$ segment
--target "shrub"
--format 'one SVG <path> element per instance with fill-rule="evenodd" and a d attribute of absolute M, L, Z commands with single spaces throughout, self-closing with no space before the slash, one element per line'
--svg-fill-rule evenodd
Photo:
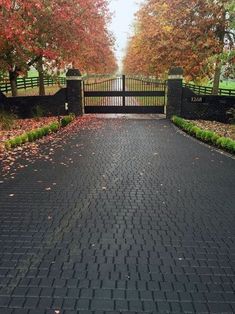
<path fill-rule="evenodd" d="M 177 116 L 173 116 L 172 119 L 173 122 L 178 126 L 182 126 L 182 125 L 184 121 L 183 119 Z"/>
<path fill-rule="evenodd" d="M 212 137 L 213 137 L 215 133 L 211 131 L 207 131 L 207 133 L 205 139 L 206 141 L 211 142 L 212 142 Z"/>
<path fill-rule="evenodd" d="M 31 131 L 27 133 L 28 139 L 29 142 L 33 142 L 35 140 L 34 133 L 35 132 Z"/>
<path fill-rule="evenodd" d="M 57 132 L 59 130 L 60 124 L 57 122 L 53 122 L 55 123 L 52 123 L 49 127 L 52 132 Z"/>
<path fill-rule="evenodd" d="M 229 151 L 235 154 L 235 141 L 233 141 L 229 143 L 228 146 Z"/>
<path fill-rule="evenodd" d="M 191 128 L 191 132 L 190 133 L 196 136 L 196 133 L 201 130 L 200 129 L 200 128 L 196 126 L 194 126 Z"/>
<path fill-rule="evenodd" d="M 235 153 L 235 141 L 233 141 L 233 140 L 228 138 L 226 142 L 225 143 L 225 148 L 229 151 Z"/>
<path fill-rule="evenodd" d="M 38 135 L 37 130 L 33 130 L 32 133 L 33 137 L 33 141 L 37 140 L 39 138 Z"/>
<path fill-rule="evenodd" d="M 66 127 L 64 126 L 68 125 L 75 117 L 72 113 L 71 115 L 64 117 L 61 121 L 61 125 L 59 122 L 55 122 L 47 126 L 42 127 L 23 134 L 7 141 L 5 143 L 5 147 L 6 149 L 10 149 L 20 145 L 26 143 L 27 141 L 32 142 L 43 137 L 47 135 L 51 132 L 57 132 L 61 126 Z"/>
<path fill-rule="evenodd" d="M 28 141 L 28 137 L 26 133 L 21 135 L 22 144 L 26 143 Z"/>
<path fill-rule="evenodd" d="M 21 136 L 17 136 L 17 138 L 16 136 L 14 140 L 16 145 L 17 146 L 18 146 L 22 144 L 22 141 Z"/>
<path fill-rule="evenodd" d="M 61 119 L 61 126 L 64 127 L 70 122 L 69 119 L 69 117 L 65 117 Z"/>
<path fill-rule="evenodd" d="M 37 139 L 39 139 L 43 137 L 45 135 L 44 132 L 43 128 L 40 128 L 35 131 L 37 135 Z"/>
<path fill-rule="evenodd" d="M 14 148 L 21 145 L 22 144 L 26 143 L 28 140 L 28 136 L 25 132 L 25 134 L 23 134 L 7 141 L 6 140 L 5 145 L 6 149 Z"/>
<path fill-rule="evenodd" d="M 214 132 L 206 130 L 203 130 L 199 128 L 192 123 L 187 121 L 182 118 L 175 116 L 173 118 L 172 116 L 172 121 L 178 126 L 187 132 L 194 135 L 199 139 L 205 142 L 208 142 L 213 144 L 220 148 L 222 148 L 232 153 L 235 153 L 235 141 L 229 138 L 224 137 L 220 137 L 219 135 Z"/>
<path fill-rule="evenodd" d="M 49 134 L 50 132 L 50 128 L 48 126 L 44 126 L 46 127 L 43 127 L 43 131 L 45 136 Z"/>
<path fill-rule="evenodd" d="M 198 138 L 203 140 L 205 137 L 205 132 L 207 131 L 201 130 L 199 133 Z"/>
<path fill-rule="evenodd" d="M 16 143 L 14 139 L 11 139 L 8 141 L 11 148 L 12 148 L 16 147 Z"/>
<path fill-rule="evenodd" d="M 203 138 L 202 137 L 203 130 L 199 128 L 198 129 L 196 133 L 196 137 L 199 139 Z"/>
<path fill-rule="evenodd" d="M 10 130 L 14 127 L 16 116 L 14 114 L 6 112 L 7 111 L 1 110 L 0 111 L 0 127 L 4 130 Z"/>
<path fill-rule="evenodd" d="M 218 146 L 222 146 L 222 145 L 226 139 L 225 137 L 219 137 L 216 142 L 217 147 Z"/>
<path fill-rule="evenodd" d="M 201 135 L 201 139 L 207 142 L 211 142 L 211 140 L 214 134 L 214 132 L 210 131 L 203 131 Z"/>
<path fill-rule="evenodd" d="M 61 127 L 65 127 L 66 126 L 74 120 L 75 116 L 73 114 L 69 114 L 71 115 L 62 118 L 61 121 Z"/>
<path fill-rule="evenodd" d="M 182 126 L 182 128 L 186 130 L 188 132 L 190 132 L 191 128 L 195 125 L 193 125 L 190 123 L 183 123 Z"/>
<path fill-rule="evenodd" d="M 220 137 L 218 134 L 214 133 L 211 139 L 212 143 L 215 144 L 216 144 L 217 141 Z"/>
<path fill-rule="evenodd" d="M 202 134 L 201 135 L 201 139 L 206 142 L 207 142 L 208 131 L 207 130 L 203 130 Z"/>
<path fill-rule="evenodd" d="M 11 147 L 11 143 L 10 140 L 9 140 L 5 142 L 5 147 L 8 151 Z"/>
<path fill-rule="evenodd" d="M 61 119 L 61 127 L 63 127 L 67 126 L 68 122 L 69 124 L 68 117 L 65 117 Z"/>
<path fill-rule="evenodd" d="M 223 137 L 221 141 L 220 142 L 220 146 L 223 148 L 227 148 L 231 140 L 231 139 Z"/>

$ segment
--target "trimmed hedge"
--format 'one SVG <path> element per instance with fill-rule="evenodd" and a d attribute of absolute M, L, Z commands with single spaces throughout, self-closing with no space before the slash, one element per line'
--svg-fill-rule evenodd
<path fill-rule="evenodd" d="M 9 150 L 9 149 L 14 148 L 21 145 L 26 143 L 27 142 L 33 142 L 51 133 L 55 133 L 61 128 L 65 127 L 75 119 L 75 115 L 71 114 L 70 115 L 62 118 L 60 122 L 54 122 L 49 125 L 30 131 L 6 141 L 5 144 L 5 148 Z"/>
<path fill-rule="evenodd" d="M 66 126 L 73 121 L 74 117 L 74 115 L 68 115 L 70 116 L 66 116 L 61 119 L 61 126 L 64 127 Z"/>
<path fill-rule="evenodd" d="M 220 136 L 216 133 L 212 131 L 204 130 L 198 127 L 193 123 L 186 120 L 182 118 L 177 116 L 173 116 L 171 120 L 177 126 L 191 135 L 202 141 L 213 145 L 221 149 L 223 149 L 231 153 L 235 154 L 235 141 L 230 138 L 222 137 Z"/>

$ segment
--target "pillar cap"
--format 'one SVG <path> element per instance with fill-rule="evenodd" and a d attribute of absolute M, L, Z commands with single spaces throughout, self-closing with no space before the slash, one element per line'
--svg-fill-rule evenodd
<path fill-rule="evenodd" d="M 66 76 L 71 76 L 69 77 L 74 76 L 82 76 L 79 70 L 77 69 L 69 69 L 66 74 Z"/>
<path fill-rule="evenodd" d="M 82 80 L 82 77 L 81 72 L 77 69 L 69 69 L 66 74 L 66 80 Z"/>
<path fill-rule="evenodd" d="M 171 68 L 169 71 L 168 75 L 168 79 L 183 79 L 183 69 L 180 67 L 173 67 L 175 68 Z"/>

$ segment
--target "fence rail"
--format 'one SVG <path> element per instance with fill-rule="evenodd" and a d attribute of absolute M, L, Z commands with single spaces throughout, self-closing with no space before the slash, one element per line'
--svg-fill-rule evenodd
<path fill-rule="evenodd" d="M 212 87 L 204 86 L 199 86 L 192 84 L 184 83 L 183 86 L 188 88 L 197 94 L 204 95 L 212 95 L 213 88 Z M 219 89 L 218 94 L 218 95 L 231 96 L 235 96 L 235 90 L 227 89 Z"/>
<path fill-rule="evenodd" d="M 39 87 L 39 77 L 31 77 L 27 78 L 18 78 L 17 81 L 17 89 L 20 90 L 25 89 L 25 90 L 30 88 Z M 58 84 L 65 85 L 66 83 L 66 79 L 65 77 L 61 77 L 55 78 L 45 77 L 44 80 L 44 85 L 47 86 L 52 86 Z M 0 85 L 0 91 L 4 92 L 2 93 L 7 93 L 11 92 L 11 86 L 9 80 L 5 81 L 7 82 L 1 82 Z"/>

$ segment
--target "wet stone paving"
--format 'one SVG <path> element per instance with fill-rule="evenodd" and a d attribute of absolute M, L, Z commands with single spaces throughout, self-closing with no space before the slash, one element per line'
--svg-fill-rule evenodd
<path fill-rule="evenodd" d="M 131 119 L 124 117 L 117 119 L 99 119 L 99 127 L 92 128 L 92 121 L 70 136 L 65 144 L 57 148 L 53 161 L 39 160 L 25 168 L 19 170 L 13 179 L 0 178 L 0 314 L 88 314 L 187 313 L 235 313 L 235 205 L 234 198 L 235 160 L 182 134 L 166 119 Z"/>

